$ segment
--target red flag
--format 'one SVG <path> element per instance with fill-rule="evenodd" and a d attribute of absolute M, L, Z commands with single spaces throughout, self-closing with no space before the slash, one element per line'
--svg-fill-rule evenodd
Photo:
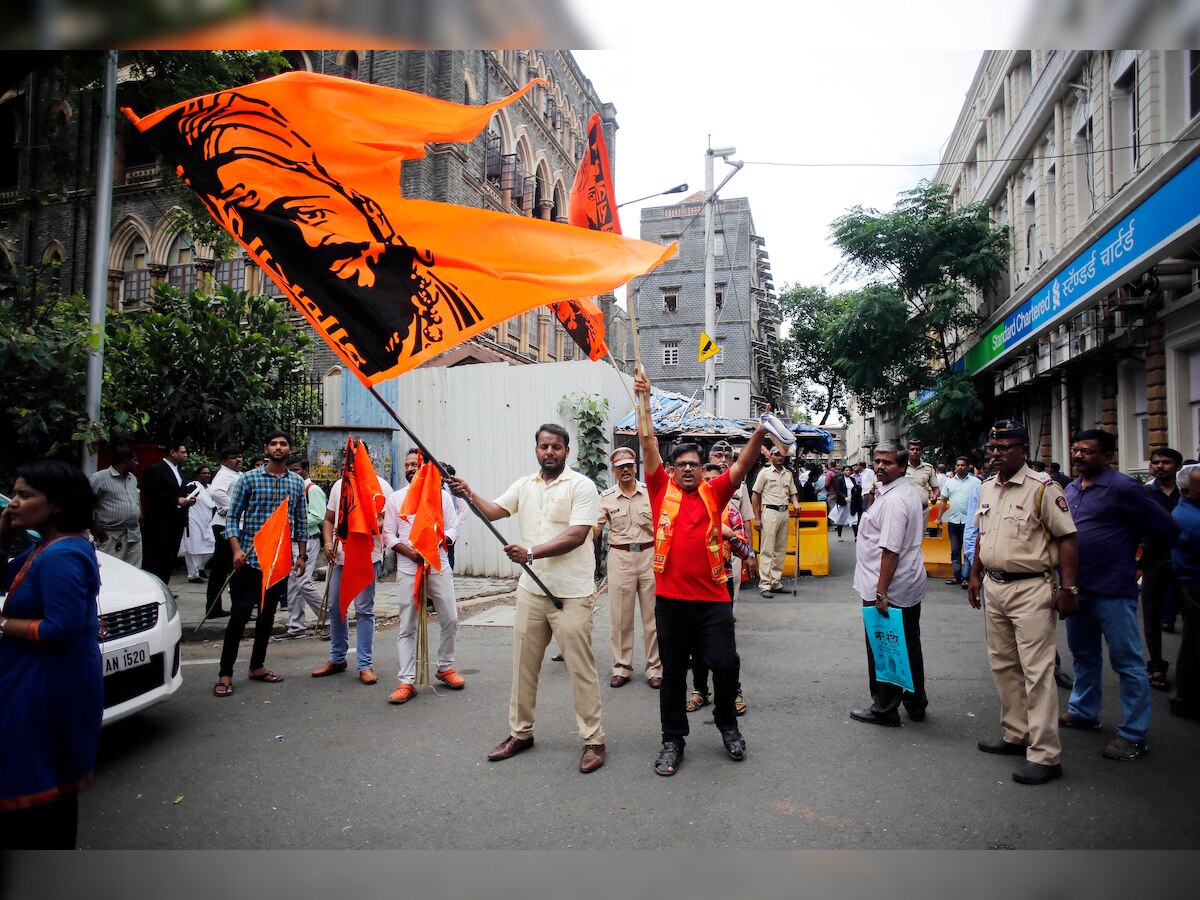
<path fill-rule="evenodd" d="M 570 223 L 590 230 L 620 233 L 621 229 L 615 201 L 608 154 L 599 115 L 594 113 L 588 124 L 588 148 L 579 165 L 568 202 L 568 219 Z M 551 308 L 568 334 L 594 362 L 608 354 L 603 313 L 591 299 L 579 298 L 550 304 Z"/>
<path fill-rule="evenodd" d="M 386 502 L 369 456 L 361 442 L 353 437 L 348 438 L 337 519 L 337 535 L 342 542 L 344 557 L 338 600 L 342 618 L 347 615 L 348 607 L 355 597 L 375 579 L 374 565 L 371 558 L 376 538 L 380 533 L 378 518 Z"/>
<path fill-rule="evenodd" d="M 179 173 L 213 216 L 240 244 L 365 385 L 396 376 L 517 314 L 563 299 L 601 294 L 653 268 L 676 252 L 651 243 L 488 210 L 400 197 L 401 160 L 423 157 L 427 142 L 471 141 L 501 107 L 517 99 L 534 84 L 490 105 L 471 107 L 338 77 L 295 72 L 179 103 L 141 118 L 128 109 L 124 112 Z"/>
<path fill-rule="evenodd" d="M 260 599 L 260 610 L 264 607 L 266 590 L 288 576 L 294 564 L 293 559 L 287 496 L 253 537 L 253 544 L 262 575 L 262 595 Z"/>

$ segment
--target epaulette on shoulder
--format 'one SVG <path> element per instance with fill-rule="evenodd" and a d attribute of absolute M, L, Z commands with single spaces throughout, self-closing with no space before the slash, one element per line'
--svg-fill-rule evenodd
<path fill-rule="evenodd" d="M 1048 485 L 1052 483 L 1056 483 L 1052 477 L 1048 473 L 1033 471 L 1032 473 L 1034 478 L 1043 484 Z"/>

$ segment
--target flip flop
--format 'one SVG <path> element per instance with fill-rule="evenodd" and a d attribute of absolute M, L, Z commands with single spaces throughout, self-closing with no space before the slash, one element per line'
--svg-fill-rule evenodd
<path fill-rule="evenodd" d="M 215 697 L 227 697 L 232 695 L 234 691 L 232 683 L 218 682 L 214 685 L 213 693 Z"/>
<path fill-rule="evenodd" d="M 285 680 L 283 676 L 280 676 L 269 670 L 258 675 L 248 674 L 249 680 L 265 682 L 266 683 L 279 683 Z"/>

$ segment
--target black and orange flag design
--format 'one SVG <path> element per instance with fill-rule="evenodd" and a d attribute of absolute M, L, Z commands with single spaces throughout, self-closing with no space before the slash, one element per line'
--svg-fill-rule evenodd
<path fill-rule="evenodd" d="M 593 114 L 588 124 L 587 149 L 579 164 L 568 202 L 568 220 L 570 224 L 595 231 L 621 233 L 607 149 L 599 114 Z M 591 298 L 579 298 L 551 304 L 551 308 L 568 334 L 594 362 L 608 354 L 603 313 Z"/>
<path fill-rule="evenodd" d="M 654 267 L 675 253 L 673 248 L 541 220 L 429 201 L 402 199 L 399 186 L 402 160 L 423 157 L 427 142 L 470 141 L 484 128 L 496 110 L 516 100 L 536 82 L 495 103 L 474 107 L 332 76 L 296 72 L 182 102 L 142 118 L 124 110 L 206 206 L 365 384 L 375 384 L 400 374 L 504 320 L 558 300 L 603 293 Z"/>

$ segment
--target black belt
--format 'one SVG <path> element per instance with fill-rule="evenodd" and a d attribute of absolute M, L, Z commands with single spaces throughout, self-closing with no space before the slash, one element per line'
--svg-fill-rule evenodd
<path fill-rule="evenodd" d="M 651 545 L 650 543 L 630 543 L 626 544 L 610 544 L 610 549 L 621 550 L 636 553 L 640 552 L 645 549 L 649 549 Z"/>
<path fill-rule="evenodd" d="M 778 505 L 764 504 L 764 507 L 776 511 L 787 511 L 788 507 L 787 505 Z"/>
<path fill-rule="evenodd" d="M 1021 572 L 1015 573 L 989 569 L 985 569 L 987 576 L 1000 583 L 1010 582 L 1035 578 L 1043 578 L 1049 573 L 1043 572 Z"/>

